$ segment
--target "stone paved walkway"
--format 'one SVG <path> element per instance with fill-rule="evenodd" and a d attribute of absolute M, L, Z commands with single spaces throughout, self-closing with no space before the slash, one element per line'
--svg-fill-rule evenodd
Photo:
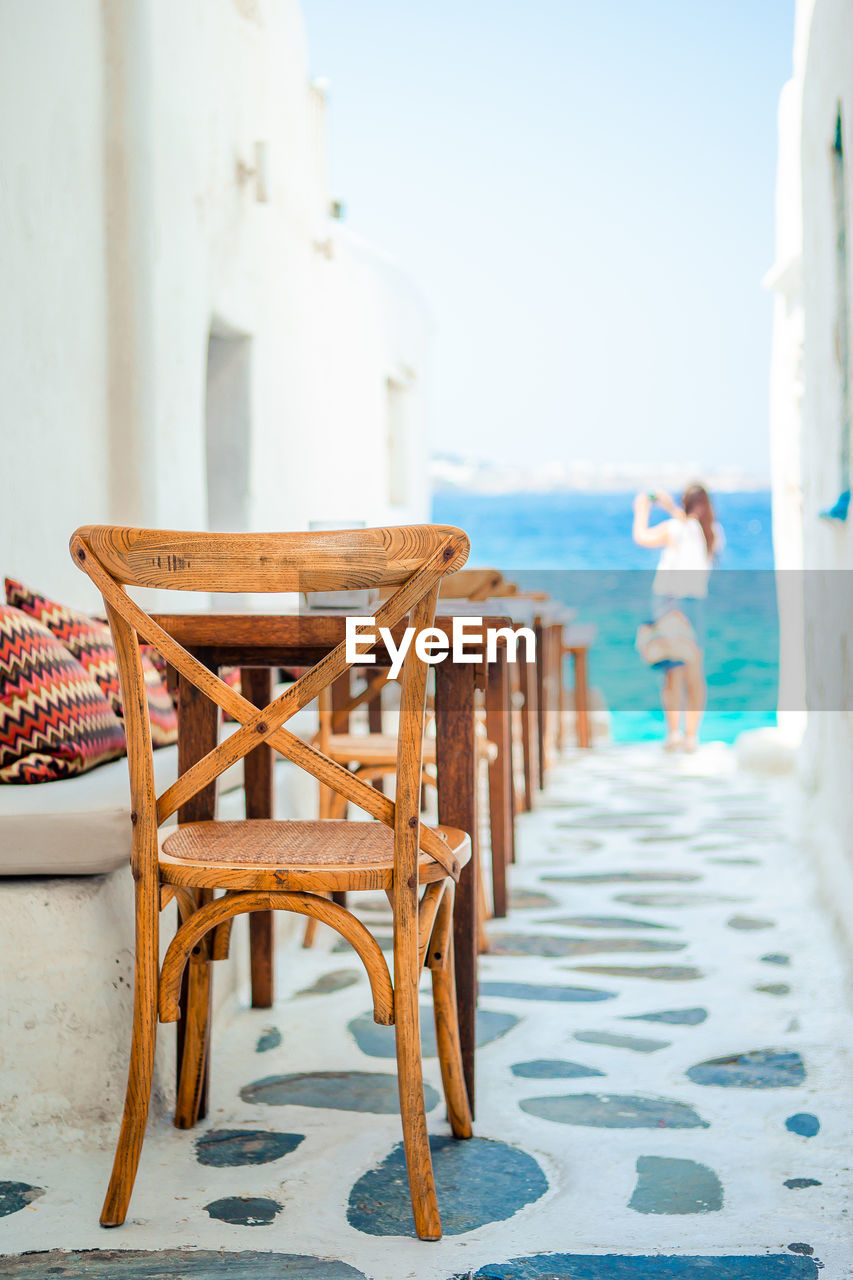
<path fill-rule="evenodd" d="M 272 1013 L 241 1011 L 216 1031 L 213 1112 L 195 1134 L 178 1133 L 163 1116 L 152 1121 L 128 1225 L 107 1235 L 95 1225 L 111 1154 L 51 1132 L 0 1174 L 0 1253 L 57 1250 L 28 1258 L 0 1257 L 0 1277 L 123 1277 L 127 1280 L 228 1279 L 437 1280 L 473 1276 L 513 1280 L 759 1280 L 853 1276 L 853 1227 L 849 1220 L 853 1024 L 844 1007 L 843 967 L 816 901 L 808 865 L 786 836 L 785 785 L 733 775 L 731 752 L 709 746 L 692 758 L 670 759 L 640 746 L 572 755 L 557 770 L 538 811 L 521 819 L 510 918 L 489 924 L 492 952 L 482 963 L 478 1114 L 475 1140 L 457 1145 L 448 1136 L 435 1057 L 427 1060 L 428 1099 L 445 1239 L 430 1246 L 412 1238 L 397 1113 L 392 1034 L 370 1021 L 367 985 L 351 953 L 336 948 L 329 933 L 311 954 L 288 946 L 278 955 L 280 1004 Z M 60 1251 L 125 1250 L 121 1256 Z"/>

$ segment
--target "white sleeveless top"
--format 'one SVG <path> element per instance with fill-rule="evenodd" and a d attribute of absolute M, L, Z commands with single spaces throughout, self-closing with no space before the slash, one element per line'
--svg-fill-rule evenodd
<path fill-rule="evenodd" d="M 708 580 L 714 557 L 721 552 L 725 544 L 723 529 L 719 523 L 714 524 L 714 553 L 709 555 L 701 525 L 693 516 L 685 519 L 672 519 L 666 523 L 668 540 L 662 551 L 652 588 L 653 594 L 681 598 L 706 598 L 708 591 Z"/>

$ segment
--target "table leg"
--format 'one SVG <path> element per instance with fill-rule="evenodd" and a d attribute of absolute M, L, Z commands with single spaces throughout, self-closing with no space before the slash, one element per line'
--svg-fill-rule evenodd
<path fill-rule="evenodd" d="M 590 748 L 589 700 L 587 651 L 586 647 L 580 647 L 573 650 L 575 681 L 575 690 L 574 694 L 577 731 L 577 743 L 580 748 Z"/>
<path fill-rule="evenodd" d="M 382 705 L 382 693 L 381 688 L 374 697 L 367 704 L 368 727 L 370 734 L 382 733 L 383 724 Z M 380 776 L 374 779 L 373 786 L 381 792 L 385 792 L 384 778 Z M 366 677 L 370 679 L 370 668 Z"/>
<path fill-rule="evenodd" d="M 523 700 L 521 713 L 522 727 L 522 742 L 524 773 L 524 805 L 526 812 L 533 808 L 535 794 L 539 785 L 538 758 L 538 727 L 537 676 L 535 663 L 520 662 L 518 666 L 520 674 L 521 691 Z"/>
<path fill-rule="evenodd" d="M 475 1106 L 475 1074 L 478 916 L 477 907 L 477 847 L 475 713 L 475 665 L 447 662 L 436 668 L 436 750 L 439 822 L 471 833 L 472 859 L 462 871 L 456 894 L 454 913 L 454 939 L 457 996 L 464 1073 L 472 1112 Z"/>
<path fill-rule="evenodd" d="M 251 983 L 251 1003 L 253 1008 L 272 1008 L 274 1001 L 274 911 L 253 912 L 249 916 Z M 247 819 L 274 818 L 274 752 L 269 746 L 261 745 L 244 757 L 244 785 Z M 241 688 L 244 696 L 256 706 L 265 707 L 271 702 L 273 682 L 271 668 L 241 668 Z"/>
<path fill-rule="evenodd" d="M 541 791 L 545 787 L 546 764 L 547 687 L 549 635 L 548 628 L 538 623 L 533 627 L 536 635 L 536 691 L 538 714 L 537 721 L 536 746 L 538 765 L 538 787 Z"/>
<path fill-rule="evenodd" d="M 178 744 L 178 769 L 181 774 L 216 746 L 218 738 L 219 708 L 184 677 L 178 676 L 179 717 Z M 215 780 L 180 808 L 177 821 L 184 823 L 215 819 L 217 786 Z M 199 980 L 200 975 L 191 976 L 192 965 L 186 965 L 181 992 L 181 1015 L 177 1027 L 176 1073 L 179 1096 L 184 1045 L 187 1034 L 187 1013 L 189 1002 L 189 985 L 191 980 Z M 198 1119 L 206 1118 L 209 1104 L 210 1072 L 209 1061 L 210 996 L 212 984 L 207 981 L 208 1013 L 203 1033 L 207 1042 L 200 1062 L 203 1076 L 200 1092 Z M 212 890 L 199 890 L 196 894 L 199 905 L 212 899 Z M 189 1087 L 185 1080 L 183 1093 L 194 1094 L 195 1086 Z M 204 651 L 197 651 L 196 657 L 207 666 Z"/>
<path fill-rule="evenodd" d="M 495 917 L 505 917 L 507 907 L 507 890 L 506 881 L 507 865 L 513 860 L 512 785 L 512 774 L 509 677 L 506 648 L 501 646 L 498 651 L 497 660 L 488 666 L 486 697 L 486 724 L 488 739 L 498 747 L 497 758 L 489 764 L 489 795 L 493 896 L 493 909 Z"/>
<path fill-rule="evenodd" d="M 347 669 L 331 686 L 331 698 L 334 732 L 345 734 L 349 733 L 350 725 L 350 717 L 338 715 L 351 699 L 351 669 Z M 347 895 L 345 891 L 333 891 L 331 895 L 333 902 L 344 907 L 347 905 Z"/>
<path fill-rule="evenodd" d="M 564 648 L 561 640 L 557 650 L 557 743 L 557 755 L 562 755 L 565 745 L 564 721 L 565 705 L 564 666 Z"/>

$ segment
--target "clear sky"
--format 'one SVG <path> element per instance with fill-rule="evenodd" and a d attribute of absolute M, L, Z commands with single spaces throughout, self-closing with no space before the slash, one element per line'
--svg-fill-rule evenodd
<path fill-rule="evenodd" d="M 759 283 L 772 261 L 777 96 L 791 68 L 794 0 L 303 0 L 312 75 L 328 77 L 332 191 L 345 202 L 348 225 L 389 252 L 419 282 L 435 320 L 432 396 L 433 446 L 513 462 L 561 460 L 695 462 L 706 468 L 732 465 L 767 474 L 767 400 L 772 302 Z"/>

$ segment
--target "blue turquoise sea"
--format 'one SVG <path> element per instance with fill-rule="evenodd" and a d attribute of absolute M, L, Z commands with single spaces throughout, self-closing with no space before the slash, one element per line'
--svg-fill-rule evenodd
<path fill-rule="evenodd" d="M 482 495 L 451 490 L 434 495 L 433 520 L 465 528 L 472 542 L 469 564 L 497 566 L 525 587 L 548 590 L 552 596 L 576 609 L 579 620 L 596 623 L 599 632 L 591 657 L 591 680 L 602 692 L 612 715 L 613 736 L 618 742 L 657 739 L 664 733 L 659 697 L 660 677 L 643 664 L 633 647 L 637 626 L 649 618 L 651 583 L 659 553 L 636 547 L 631 538 L 633 494 L 567 493 Z M 762 492 L 715 494 L 715 509 L 726 535 L 726 550 L 712 576 L 707 607 L 706 667 L 708 702 L 701 739 L 732 742 L 742 731 L 775 723 L 778 673 L 778 622 L 771 536 L 770 493 Z"/>

